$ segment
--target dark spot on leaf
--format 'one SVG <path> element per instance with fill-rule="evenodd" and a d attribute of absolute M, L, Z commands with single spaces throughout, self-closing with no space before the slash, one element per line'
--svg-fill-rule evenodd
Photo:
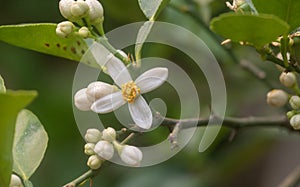
<path fill-rule="evenodd" d="M 87 61 L 87 64 L 91 64 L 90 61 Z"/>
<path fill-rule="evenodd" d="M 76 54 L 76 50 L 75 47 L 71 47 L 71 52 L 74 54 Z"/>
<path fill-rule="evenodd" d="M 45 43 L 46 48 L 47 47 L 50 47 L 50 44 L 49 43 Z"/>
<path fill-rule="evenodd" d="M 84 54 L 85 52 L 85 50 L 81 50 L 81 53 Z"/>
<path fill-rule="evenodd" d="M 60 48 L 60 44 L 58 43 L 55 45 L 59 48 Z"/>
<path fill-rule="evenodd" d="M 67 46 L 64 46 L 63 49 L 64 50 L 66 51 L 67 50 Z"/>
<path fill-rule="evenodd" d="M 81 45 L 80 41 L 77 41 L 77 45 L 80 46 Z"/>

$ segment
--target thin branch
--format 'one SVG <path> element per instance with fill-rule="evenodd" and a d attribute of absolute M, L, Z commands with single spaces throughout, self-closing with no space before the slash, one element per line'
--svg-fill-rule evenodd
<path fill-rule="evenodd" d="M 75 179 L 71 182 L 63 186 L 64 187 L 75 187 L 81 184 L 87 180 L 87 179 L 91 179 L 92 178 L 98 174 L 100 170 L 100 168 L 96 170 L 89 170 L 77 178 Z"/>
<path fill-rule="evenodd" d="M 181 125 L 181 129 L 191 128 L 195 127 L 206 126 L 210 122 L 214 122 L 210 124 L 212 125 L 220 125 L 234 129 L 246 128 L 255 127 L 280 127 L 285 128 L 289 130 L 293 130 L 291 126 L 290 125 L 288 118 L 285 116 L 260 117 L 247 117 L 241 118 L 229 117 L 225 117 L 222 121 L 222 118 L 213 115 L 208 118 L 190 119 L 182 119 L 164 118 L 162 123 L 161 126 L 165 126 L 169 128 L 174 128 L 176 124 L 180 123 Z M 160 114 L 157 114 L 156 118 L 160 118 Z"/>
<path fill-rule="evenodd" d="M 300 165 L 298 166 L 286 177 L 282 183 L 277 186 L 279 187 L 297 187 L 300 182 Z"/>

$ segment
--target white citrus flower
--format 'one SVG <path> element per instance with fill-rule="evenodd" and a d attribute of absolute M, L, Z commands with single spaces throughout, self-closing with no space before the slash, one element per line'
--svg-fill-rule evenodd
<path fill-rule="evenodd" d="M 103 13 L 103 8 L 101 4 L 98 0 L 87 0 L 85 1 L 89 7 L 89 11 L 88 16 L 89 19 L 92 24 L 96 24 L 100 23 L 104 20 Z"/>
<path fill-rule="evenodd" d="M 121 89 L 118 91 L 101 98 L 92 104 L 91 110 L 97 113 L 106 113 L 111 112 L 117 109 L 124 104 L 128 103 L 129 110 L 132 118 L 136 125 L 144 129 L 148 129 L 151 127 L 153 118 L 151 110 L 147 103 L 141 94 L 149 92 L 155 89 L 161 85 L 165 82 L 168 76 L 168 68 L 159 67 L 151 69 L 145 72 L 133 81 L 127 69 L 120 59 L 116 58 L 114 55 L 110 54 L 109 59 L 105 65 L 108 73 L 114 81 Z M 99 64 L 102 66 L 104 64 Z"/>
<path fill-rule="evenodd" d="M 139 166 L 141 161 L 142 161 L 143 155 L 139 148 L 138 148 L 134 146 L 124 145 L 126 146 L 122 147 L 119 153 L 119 155 L 122 161 L 127 164 L 131 166 L 139 167 L 137 166 Z"/>
<path fill-rule="evenodd" d="M 300 114 L 297 114 L 295 115 L 290 119 L 290 123 L 292 127 L 296 130 L 300 130 Z"/>
<path fill-rule="evenodd" d="M 116 133 L 115 129 L 114 129 L 110 127 L 107 128 L 102 131 L 103 137 L 102 135 L 103 140 L 105 140 L 111 142 L 115 141 L 116 139 Z"/>
<path fill-rule="evenodd" d="M 96 143 L 101 139 L 102 135 L 102 134 L 99 130 L 94 128 L 89 128 L 91 129 L 88 129 L 85 135 L 85 139 L 87 143 Z"/>
<path fill-rule="evenodd" d="M 282 72 L 279 78 L 280 82 L 285 86 L 289 88 L 294 86 L 296 83 L 296 75 L 292 72 Z"/>
<path fill-rule="evenodd" d="M 105 141 L 101 140 L 103 141 L 99 141 L 95 146 L 94 151 L 97 155 L 106 160 L 108 160 L 112 158 L 114 153 L 114 149 L 113 144 L 109 143 L 111 142 Z"/>
<path fill-rule="evenodd" d="M 73 23 L 69 21 L 64 21 L 60 23 L 59 23 L 56 28 L 56 35 L 60 37 L 65 38 L 71 34 L 72 34 L 73 31 L 75 27 Z"/>
<path fill-rule="evenodd" d="M 115 87 L 111 85 L 100 81 L 95 81 L 97 82 L 93 82 L 88 85 L 86 92 L 88 99 L 92 102 L 94 102 L 99 99 L 109 94 L 110 94 L 115 91 Z"/>
<path fill-rule="evenodd" d="M 285 105 L 288 101 L 288 95 L 285 91 L 278 89 L 275 89 L 271 90 L 271 91 L 267 93 L 267 103 L 272 106 L 277 107 L 281 107 Z"/>
<path fill-rule="evenodd" d="M 85 88 L 82 89 L 76 92 L 76 94 L 74 96 L 74 103 L 77 108 L 82 111 L 89 111 L 92 104 L 92 102 L 88 100 L 87 94 L 86 93 L 87 89 Z"/>

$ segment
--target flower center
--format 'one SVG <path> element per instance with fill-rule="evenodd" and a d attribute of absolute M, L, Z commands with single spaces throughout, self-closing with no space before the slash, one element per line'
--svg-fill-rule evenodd
<path fill-rule="evenodd" d="M 130 81 L 122 85 L 122 95 L 124 100 L 130 103 L 134 102 L 135 98 L 140 94 L 140 89 L 136 84 L 134 81 Z"/>

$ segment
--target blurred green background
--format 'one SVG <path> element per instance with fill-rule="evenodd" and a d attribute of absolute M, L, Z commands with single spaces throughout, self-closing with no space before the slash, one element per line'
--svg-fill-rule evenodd
<path fill-rule="evenodd" d="M 230 138 L 232 134 L 231 129 L 223 128 L 214 144 L 205 153 L 199 153 L 197 149 L 204 129 L 200 127 L 190 144 L 181 152 L 169 160 L 158 165 L 145 168 L 128 168 L 112 164 L 105 164 L 100 175 L 94 179 L 94 186 L 125 187 L 151 187 L 155 186 L 164 187 L 183 187 L 248 186 L 277 186 L 300 162 L 299 135 L 280 129 L 255 128 L 251 129 L 241 129 L 232 140 Z M 8 89 L 15 89 L 38 90 L 39 96 L 28 108 L 38 116 L 48 133 L 50 140 L 46 155 L 41 165 L 31 179 L 34 185 L 38 187 L 51 187 L 62 186 L 88 169 L 86 165 L 87 156 L 83 153 L 84 142 L 75 123 L 72 111 L 72 83 L 77 63 L 64 59 L 46 55 L 0 43 L 0 73 L 3 77 Z M 283 114 L 284 112 L 267 106 L 265 102 L 265 95 L 268 89 L 264 84 L 258 81 L 231 60 L 225 49 L 221 48 L 205 27 L 188 16 L 168 7 L 161 15 L 160 20 L 174 23 L 187 28 L 203 39 L 218 58 L 224 74 L 227 86 L 228 104 L 227 115 L 234 116 L 257 116 Z M 0 25 L 26 23 L 51 22 L 57 23 L 64 20 L 58 9 L 58 0 L 41 1 L 37 0 L 0 1 Z M 158 56 L 170 59 L 179 65 L 190 74 L 200 94 L 202 116 L 207 116 L 210 98 L 205 79 L 202 74 L 195 70 L 192 61 L 179 52 L 165 46 L 147 45 L 144 56 Z M 138 5 L 137 0 L 100 0 L 105 10 L 105 29 L 108 31 L 123 25 L 138 21 L 146 21 Z M 184 7 L 192 3 L 194 8 L 203 19 L 204 23 L 208 23 L 210 18 L 228 10 L 223 0 L 171 0 L 172 4 Z M 255 51 L 249 48 L 234 46 L 231 46 L 238 58 L 251 61 L 268 73 L 268 79 L 279 88 L 278 79 L 279 72 L 271 64 L 261 61 Z M 160 136 L 167 137 L 167 130 L 162 130 L 148 137 L 154 139 Z M 170 110 L 168 115 L 176 116 L 177 110 Z M 174 101 L 170 97 L 169 108 Z"/>

